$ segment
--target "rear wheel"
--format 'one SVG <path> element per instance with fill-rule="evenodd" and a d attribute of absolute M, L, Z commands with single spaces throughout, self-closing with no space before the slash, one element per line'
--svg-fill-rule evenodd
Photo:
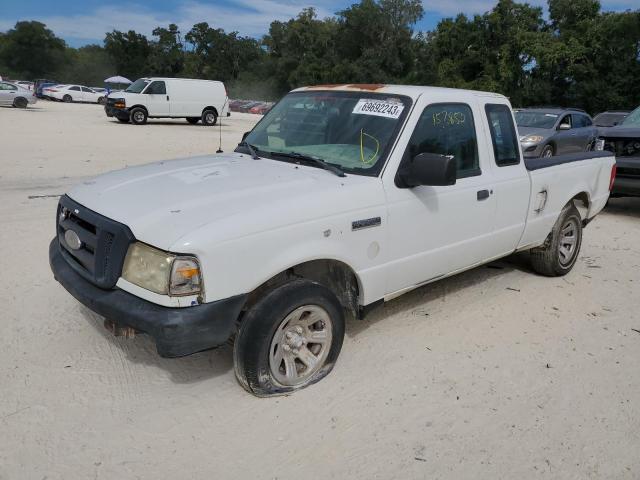
<path fill-rule="evenodd" d="M 63 97 L 63 102 L 68 103 L 72 102 L 73 99 L 72 98 L 69 94 L 65 94 Z"/>
<path fill-rule="evenodd" d="M 207 126 L 214 126 L 217 122 L 217 115 L 215 111 L 210 109 L 206 109 L 202 114 L 201 119 L 203 124 Z"/>
<path fill-rule="evenodd" d="M 26 108 L 28 104 L 28 100 L 23 97 L 18 97 L 14 99 L 13 106 L 17 108 Z"/>
<path fill-rule="evenodd" d="M 188 123 L 193 124 L 197 124 L 200 120 L 200 118 L 198 117 L 187 117 L 186 119 Z"/>
<path fill-rule="evenodd" d="M 132 109 L 130 113 L 130 116 L 131 122 L 137 125 L 142 125 L 146 123 L 147 121 L 147 115 L 148 117 L 146 110 L 140 107 L 135 107 L 137 108 Z"/>
<path fill-rule="evenodd" d="M 97 99 L 97 103 L 102 105 L 106 103 L 106 101 L 105 97 L 100 97 Z"/>
<path fill-rule="evenodd" d="M 564 208 L 559 217 L 544 245 L 531 250 L 531 258 L 533 269 L 540 274 L 547 276 L 563 276 L 570 272 L 577 260 L 581 246 L 582 238 L 582 220 L 579 212 L 572 202 Z"/>
<path fill-rule="evenodd" d="M 554 150 L 552 146 L 550 145 L 546 145 L 543 149 L 541 155 L 542 158 L 548 158 L 553 156 L 554 154 Z"/>
<path fill-rule="evenodd" d="M 246 312 L 239 329 L 234 346 L 234 366 L 237 379 L 246 390 L 258 396 L 282 395 L 304 388 L 322 379 L 332 370 L 342 347 L 345 324 L 343 309 L 335 295 L 327 288 L 317 283 L 301 279 L 283 285 L 268 293 Z"/>

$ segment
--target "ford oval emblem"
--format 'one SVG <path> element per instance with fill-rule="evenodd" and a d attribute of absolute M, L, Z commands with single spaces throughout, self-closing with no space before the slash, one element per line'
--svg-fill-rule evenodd
<path fill-rule="evenodd" d="M 78 235 L 75 231 L 69 229 L 65 231 L 64 238 L 67 246 L 73 250 L 79 250 L 82 244 L 82 243 Z"/>

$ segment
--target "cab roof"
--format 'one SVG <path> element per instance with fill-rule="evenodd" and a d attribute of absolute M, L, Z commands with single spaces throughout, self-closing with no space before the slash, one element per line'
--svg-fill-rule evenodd
<path fill-rule="evenodd" d="M 471 96 L 480 97 L 490 97 L 508 100 L 505 96 L 497 93 L 439 87 L 424 86 L 382 84 L 322 84 L 311 86 L 303 87 L 293 90 L 293 92 L 308 91 L 338 91 L 361 92 L 382 93 L 400 95 L 405 95 L 415 99 L 422 94 L 443 94 L 447 93 L 455 95 L 458 100 L 461 95 L 467 97 Z"/>

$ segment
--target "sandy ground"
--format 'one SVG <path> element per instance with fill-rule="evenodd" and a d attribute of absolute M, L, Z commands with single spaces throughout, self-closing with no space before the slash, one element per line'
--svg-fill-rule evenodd
<path fill-rule="evenodd" d="M 349 323 L 341 357 L 333 373 L 321 383 L 289 397 L 257 400 L 238 386 L 233 375 L 231 350 L 227 347 L 181 359 L 160 359 L 148 338 L 116 339 L 104 331 L 101 319 L 79 304 L 52 279 L 46 249 L 53 235 L 56 198 L 28 198 L 35 195 L 58 195 L 85 177 L 129 165 L 216 151 L 218 130 L 175 121 L 139 127 L 108 120 L 99 106 L 40 102 L 28 111 L 0 108 L 0 244 L 2 253 L 0 287 L 0 479 L 273 479 L 308 478 L 415 479 L 640 479 L 640 332 L 640 257 L 640 199 L 616 200 L 586 229 L 582 255 L 573 272 L 565 278 L 549 279 L 531 274 L 524 257 L 515 257 L 412 292 L 374 312 L 366 321 Z M 238 114 L 224 121 L 223 148 L 229 151 L 258 117 Z"/>

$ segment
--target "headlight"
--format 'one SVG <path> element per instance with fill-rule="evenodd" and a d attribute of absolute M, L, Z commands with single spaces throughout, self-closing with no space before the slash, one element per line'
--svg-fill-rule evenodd
<path fill-rule="evenodd" d="M 201 292 L 201 274 L 198 262 L 195 257 L 179 256 L 163 251 L 137 241 L 129 247 L 124 263 L 122 277 L 129 282 L 151 291 L 159 294 L 175 296 L 194 295 Z"/>
<path fill-rule="evenodd" d="M 522 138 L 521 137 L 521 142 L 526 143 L 539 143 L 543 141 L 544 137 L 537 135 L 529 135 Z"/>

